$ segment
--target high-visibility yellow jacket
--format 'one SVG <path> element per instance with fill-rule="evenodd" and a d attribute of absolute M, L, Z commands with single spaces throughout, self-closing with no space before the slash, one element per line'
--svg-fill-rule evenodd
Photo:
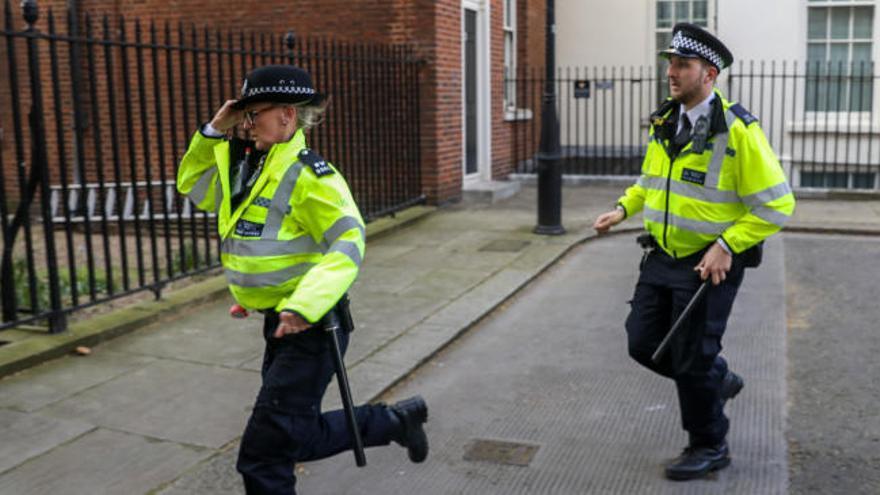
<path fill-rule="evenodd" d="M 653 114 L 647 149 L 640 178 L 618 201 L 628 217 L 644 210 L 644 224 L 663 250 L 677 258 L 695 253 L 721 237 L 733 253 L 739 253 L 755 245 L 779 230 L 794 211 L 795 200 L 781 167 L 756 119 L 738 104 L 730 104 L 716 88 L 709 119 L 708 138 L 703 150 L 692 140 L 676 155 L 671 143 L 676 127 L 680 105 L 669 99 Z"/>
<path fill-rule="evenodd" d="M 247 198 L 232 212 L 230 201 L 230 163 L 229 142 L 220 138 L 209 138 L 197 130 L 180 165 L 177 180 L 177 190 L 189 197 L 198 208 L 216 212 L 221 243 L 221 259 L 231 292 L 239 304 L 247 308 L 295 311 L 312 323 L 319 321 L 341 298 L 356 278 L 365 250 L 365 225 L 345 180 L 335 168 L 306 147 L 304 133 L 299 129 L 290 141 L 271 146 Z"/>

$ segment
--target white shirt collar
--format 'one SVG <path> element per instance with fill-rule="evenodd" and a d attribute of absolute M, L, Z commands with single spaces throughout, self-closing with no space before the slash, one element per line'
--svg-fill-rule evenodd
<path fill-rule="evenodd" d="M 707 98 L 706 98 L 700 103 L 694 106 L 691 110 L 687 111 L 684 104 L 680 104 L 680 114 L 687 113 L 688 118 L 692 126 L 696 123 L 697 119 L 702 116 L 708 116 L 711 110 L 711 102 L 715 97 L 715 93 L 713 90 Z M 682 125 L 683 119 L 679 119 L 676 133 L 680 130 Z"/>

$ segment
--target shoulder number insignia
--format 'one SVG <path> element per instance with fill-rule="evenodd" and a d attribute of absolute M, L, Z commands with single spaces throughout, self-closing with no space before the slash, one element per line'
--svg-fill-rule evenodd
<path fill-rule="evenodd" d="M 312 150 L 305 148 L 298 155 L 298 160 L 310 167 L 317 177 L 335 174 L 333 170 L 323 158 Z"/>
<path fill-rule="evenodd" d="M 729 110 L 742 120 L 746 126 L 758 121 L 757 117 L 753 115 L 741 105 L 738 102 L 729 108 Z"/>

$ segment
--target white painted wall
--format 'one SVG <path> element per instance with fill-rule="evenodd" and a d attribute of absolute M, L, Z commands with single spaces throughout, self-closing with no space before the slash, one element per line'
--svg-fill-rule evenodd
<path fill-rule="evenodd" d="M 806 39 L 807 9 L 805 0 L 722 0 L 717 2 L 717 28 L 714 32 L 732 52 L 736 60 L 755 61 L 765 60 L 790 61 L 797 59 L 803 61 L 806 57 Z"/>
<path fill-rule="evenodd" d="M 561 67 L 581 65 L 595 66 L 609 65 L 653 65 L 657 62 L 655 42 L 655 0 L 556 0 L 557 18 L 557 64 Z M 805 0 L 709 0 L 709 27 L 731 50 L 737 60 L 783 60 L 804 59 L 806 54 L 805 40 L 807 16 Z"/>
<path fill-rule="evenodd" d="M 757 115 L 786 169 L 792 165 L 793 154 L 817 159 L 860 163 L 858 170 L 877 169 L 880 158 L 880 83 L 875 79 L 873 91 L 873 112 L 837 114 L 804 111 L 804 79 L 797 80 L 797 99 L 791 98 L 795 87 L 789 78 L 786 99 L 750 89 L 744 81 L 738 78 L 733 96 Z M 655 43 L 656 0 L 556 0 L 557 36 L 557 67 L 589 67 L 590 71 L 579 77 L 601 82 L 605 77 L 601 67 L 625 67 L 628 75 L 630 67 L 654 67 L 658 61 Z M 786 73 L 790 74 L 793 61 L 797 60 L 799 74 L 803 74 L 806 57 L 807 0 L 709 0 L 708 27 L 728 46 L 735 58 L 733 71 L 738 74 L 750 72 L 749 61 L 755 61 L 754 74 L 760 74 L 763 59 L 768 77 L 774 60 L 776 73 L 782 72 L 782 60 L 787 62 Z M 590 99 L 560 106 L 561 137 L 563 146 L 579 155 L 596 153 L 600 156 L 618 151 L 626 152 L 645 140 L 647 110 L 630 102 L 629 92 L 648 94 L 650 85 L 621 80 L 615 83 L 613 90 L 594 89 Z M 874 60 L 880 62 L 880 1 L 866 2 L 874 5 Z M 719 86 L 726 91 L 728 85 L 726 69 L 719 81 Z M 614 121 L 603 117 L 603 110 L 619 115 Z M 765 89 L 777 83 L 777 96 L 782 83 L 777 79 L 775 83 L 765 82 Z M 794 170 L 792 180 L 798 186 L 798 172 Z M 608 128 L 619 128 L 616 135 Z M 741 71 L 739 61 L 746 62 Z"/>
<path fill-rule="evenodd" d="M 571 66 L 640 65 L 646 63 L 647 50 L 653 43 L 653 0 L 556 0 L 557 41 L 557 66 L 562 67 Z"/>

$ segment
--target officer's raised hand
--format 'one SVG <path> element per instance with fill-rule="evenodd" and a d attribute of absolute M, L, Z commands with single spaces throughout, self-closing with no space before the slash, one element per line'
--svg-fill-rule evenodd
<path fill-rule="evenodd" d="M 282 311 L 279 315 L 279 324 L 274 333 L 274 338 L 280 338 L 290 334 L 295 334 L 306 330 L 311 327 L 311 324 L 295 312 L 289 311 Z"/>
<path fill-rule="evenodd" d="M 594 221 L 593 228 L 600 234 L 607 233 L 611 228 L 621 222 L 625 219 L 625 212 L 620 208 L 602 214 Z"/>
<path fill-rule="evenodd" d="M 701 280 L 705 280 L 711 276 L 713 285 L 718 285 L 726 279 L 727 272 L 731 269 L 732 261 L 732 256 L 716 241 L 709 249 L 694 269 L 694 271 L 699 271 Z"/>
<path fill-rule="evenodd" d="M 210 123 L 213 128 L 220 132 L 225 132 L 239 123 L 243 119 L 244 111 L 234 109 L 233 106 L 238 100 L 227 100 L 216 113 Z"/>

